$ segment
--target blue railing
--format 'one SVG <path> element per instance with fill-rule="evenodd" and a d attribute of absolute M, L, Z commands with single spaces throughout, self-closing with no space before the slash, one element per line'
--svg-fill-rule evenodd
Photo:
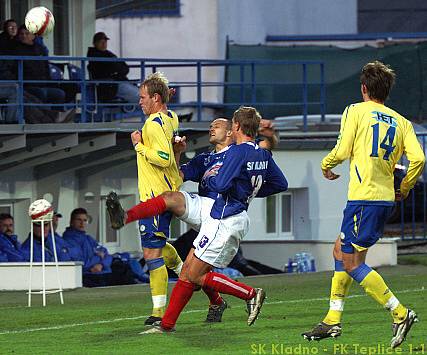
<path fill-rule="evenodd" d="M 262 107 L 269 106 L 286 106 L 293 105 L 301 108 L 304 129 L 307 129 L 307 116 L 310 106 L 317 106 L 323 120 L 326 109 L 325 105 L 326 99 L 324 76 L 324 64 L 320 61 L 230 60 L 180 59 L 124 58 L 49 57 L 2 56 L 2 60 L 11 60 L 17 62 L 18 81 L 0 81 L 0 85 L 11 84 L 17 85 L 17 102 L 2 102 L 0 107 L 17 106 L 18 123 L 25 124 L 24 110 L 25 106 L 68 107 L 78 107 L 81 111 L 78 122 L 104 121 L 104 118 L 96 119 L 94 113 L 105 108 L 105 110 L 118 109 L 132 105 L 138 106 L 138 102 L 100 102 L 96 97 L 96 88 L 102 84 L 118 84 L 122 81 L 90 80 L 87 68 L 88 62 L 109 62 L 126 61 L 131 69 L 132 83 L 138 84 L 149 74 L 158 70 L 164 71 L 171 81 L 169 86 L 178 88 L 183 91 L 187 91 L 186 95 L 180 95 L 182 101 L 175 103 L 171 102 L 168 106 L 172 108 L 190 108 L 195 109 L 198 121 L 202 120 L 202 112 L 204 108 L 220 109 L 235 108 L 241 105 L 255 105 L 262 113 Z M 279 68 L 284 65 L 299 66 L 301 71 L 301 80 L 295 84 L 301 88 L 301 101 L 291 102 L 264 102 L 257 98 L 257 90 L 280 85 L 289 85 L 289 82 L 280 81 L 268 82 L 257 79 L 257 70 L 261 67 L 272 67 Z M 81 102 L 67 102 L 63 104 L 44 103 L 40 104 L 29 103 L 24 101 L 24 95 L 25 85 L 32 84 L 75 84 L 81 94 Z M 24 61 L 49 61 L 53 64 L 58 63 L 70 65 L 75 71 L 72 76 L 69 69 L 69 79 L 43 81 L 25 80 L 24 75 Z M 240 92 L 241 102 L 224 102 L 222 90 L 231 87 L 237 87 Z M 224 78 L 226 70 L 233 67 L 240 69 L 240 81 L 211 80 L 213 78 Z M 320 94 L 317 98 L 310 97 L 309 85 L 318 85 Z M 249 101 L 243 98 L 249 87 L 251 93 Z M 250 72 L 249 81 L 245 76 L 246 71 Z M 125 113 L 118 113 L 116 117 L 124 117 Z M 210 96 L 211 100 L 206 100 L 204 96 Z M 133 117 L 139 114 L 133 111 Z M 316 70 L 309 70 L 312 66 Z"/>

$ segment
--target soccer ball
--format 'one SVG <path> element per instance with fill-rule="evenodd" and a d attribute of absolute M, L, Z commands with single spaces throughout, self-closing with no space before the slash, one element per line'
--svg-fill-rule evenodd
<path fill-rule="evenodd" d="M 49 34 L 53 30 L 55 22 L 52 12 L 48 9 L 44 7 L 40 6 L 32 8 L 28 11 L 25 17 L 25 25 L 28 31 L 36 35 L 43 36 Z"/>
<path fill-rule="evenodd" d="M 28 213 L 32 220 L 52 220 L 53 216 L 53 209 L 51 205 L 47 200 L 43 199 L 40 199 L 35 201 L 30 205 Z"/>

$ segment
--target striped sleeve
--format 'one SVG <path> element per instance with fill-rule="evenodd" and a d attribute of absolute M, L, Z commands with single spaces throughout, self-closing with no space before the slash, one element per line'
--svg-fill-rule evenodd
<path fill-rule="evenodd" d="M 341 123 L 340 132 L 335 146 L 329 154 L 322 160 L 321 165 L 322 170 L 329 169 L 333 168 L 344 161 L 350 157 L 353 147 L 354 140 L 356 135 L 357 127 L 356 118 L 357 112 L 353 105 L 348 105 L 344 111 L 341 119 Z"/>

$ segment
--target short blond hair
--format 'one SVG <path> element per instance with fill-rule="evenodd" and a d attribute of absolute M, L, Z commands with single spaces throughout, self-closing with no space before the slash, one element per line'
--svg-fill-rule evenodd
<path fill-rule="evenodd" d="M 252 138 L 255 138 L 257 134 L 261 118 L 261 116 L 255 108 L 246 106 L 242 106 L 237 110 L 235 111 L 233 117 L 233 121 L 239 123 L 242 131 L 244 134 Z"/>
<path fill-rule="evenodd" d="M 161 72 L 155 72 L 150 75 L 145 79 L 141 85 L 142 86 L 146 87 L 148 93 L 151 98 L 157 93 L 161 98 L 163 103 L 169 103 L 169 88 L 168 86 L 169 82 L 165 75 Z"/>

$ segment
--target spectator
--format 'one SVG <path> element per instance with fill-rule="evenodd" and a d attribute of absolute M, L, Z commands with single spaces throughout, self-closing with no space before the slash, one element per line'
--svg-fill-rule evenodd
<path fill-rule="evenodd" d="M 129 72 L 129 66 L 123 61 L 112 62 L 90 61 L 88 67 L 92 79 L 97 80 L 106 80 L 111 81 L 115 80 L 120 81 L 128 81 L 127 75 Z M 101 101 L 109 101 L 117 97 L 121 98 L 130 103 L 137 104 L 139 100 L 139 96 L 138 87 L 128 82 L 123 82 L 116 84 L 103 84 L 98 86 L 98 96 Z M 107 42 L 109 39 L 104 32 L 97 32 L 93 38 L 93 47 L 88 47 L 87 57 L 116 58 L 118 57 L 116 55 L 107 49 Z"/>
<path fill-rule="evenodd" d="M 16 47 L 17 43 L 16 39 L 17 33 L 17 29 L 18 29 L 16 21 L 13 19 L 9 19 L 4 22 L 3 27 L 3 31 L 0 35 L 0 48 L 3 50 L 14 50 Z"/>
<path fill-rule="evenodd" d="M 17 237 L 14 233 L 14 220 L 11 215 L 3 212 L 0 216 L 0 251 L 3 255 L 2 260 L 12 262 L 19 262 L 24 261 L 24 256 L 21 249 L 21 245 Z"/>
<path fill-rule="evenodd" d="M 62 218 L 62 214 L 55 211 L 53 215 L 52 223 L 55 237 L 61 237 L 57 232 L 58 225 L 59 219 L 60 218 Z"/>
<path fill-rule="evenodd" d="M 53 87 L 47 83 L 29 83 L 24 86 L 26 91 L 40 99 L 43 103 L 58 104 L 64 103 L 65 99 L 65 92 L 57 87 Z M 27 56 L 44 56 L 44 48 L 35 42 L 35 35 L 28 31 L 24 25 L 21 25 L 18 30 L 18 44 L 15 53 L 16 55 Z M 35 80 L 46 81 L 51 80 L 48 61 L 42 60 L 34 61 L 28 60 L 24 62 L 24 69 L 23 67 L 24 80 Z"/>
<path fill-rule="evenodd" d="M 74 261 L 78 260 L 78 250 L 61 238 L 55 236 L 55 244 L 58 261 Z M 41 222 L 33 223 L 33 235 L 34 239 L 33 244 L 33 262 L 42 262 L 42 229 Z M 53 262 L 55 261 L 52 235 L 50 229 L 50 221 L 45 221 L 43 224 L 44 230 L 45 262 Z M 26 261 L 30 261 L 31 244 L 30 235 L 29 233 L 27 240 L 22 245 L 22 252 Z"/>
<path fill-rule="evenodd" d="M 24 102 L 29 103 L 34 103 L 35 105 L 27 106 L 24 107 L 24 115 L 26 123 L 54 123 L 67 122 L 72 119 L 75 113 L 74 109 L 63 112 L 54 111 L 41 106 L 37 106 L 36 104 L 44 103 L 41 100 L 25 91 L 24 90 L 23 97 Z M 12 83 L 0 83 L 0 98 L 9 104 L 17 104 L 18 84 Z M 17 65 L 15 61 L 0 60 L 0 80 L 17 80 Z M 7 107 L 4 109 L 5 115 L 5 123 L 18 123 L 17 110 L 17 106 L 12 105 Z M 7 53 L 0 49 L 0 55 L 7 55 Z"/>
<path fill-rule="evenodd" d="M 63 239 L 72 245 L 78 248 L 79 252 L 78 260 L 83 261 L 83 285 L 86 287 L 92 287 L 127 284 L 135 283 L 132 272 L 129 266 L 118 259 L 113 261 L 113 257 L 109 254 L 107 249 L 101 245 L 84 230 L 88 220 L 88 216 L 87 211 L 83 208 L 77 208 L 72 211 L 70 219 L 70 225 L 63 234 Z"/>

